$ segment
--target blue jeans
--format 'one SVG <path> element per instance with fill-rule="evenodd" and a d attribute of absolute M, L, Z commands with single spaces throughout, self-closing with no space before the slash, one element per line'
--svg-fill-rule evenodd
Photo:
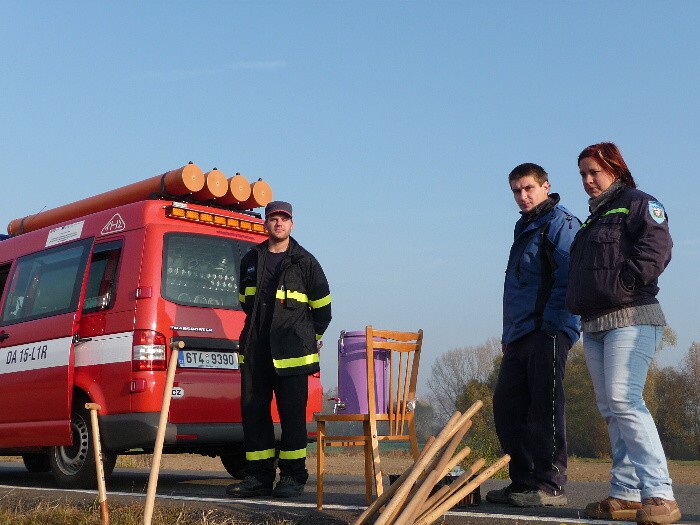
<path fill-rule="evenodd" d="M 610 496 L 635 502 L 648 497 L 659 497 L 670 500 L 674 499 L 665 456 L 656 426 L 642 396 L 649 366 L 656 349 L 661 343 L 663 326 L 639 325 L 583 334 L 584 350 L 587 364 L 592 380 L 598 408 L 607 423 L 612 452 L 611 487 Z"/>

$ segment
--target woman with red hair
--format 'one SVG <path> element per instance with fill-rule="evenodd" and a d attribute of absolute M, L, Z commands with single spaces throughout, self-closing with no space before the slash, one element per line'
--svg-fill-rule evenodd
<path fill-rule="evenodd" d="M 665 318 L 656 296 L 659 290 L 658 278 L 670 261 L 672 244 L 665 209 L 657 199 L 639 190 L 617 146 L 613 143 L 605 142 L 586 147 L 577 158 L 584 189 L 589 197 L 590 215 L 577 234 L 571 248 L 566 307 L 573 313 L 581 315 L 585 357 L 592 380 L 598 408 L 607 423 L 612 452 L 611 487 L 607 498 L 587 505 L 585 511 L 588 516 L 600 519 L 634 520 L 640 523 L 672 523 L 680 519 L 681 514 L 674 497 L 665 456 L 656 426 L 642 396 L 649 366 L 661 343 Z"/>

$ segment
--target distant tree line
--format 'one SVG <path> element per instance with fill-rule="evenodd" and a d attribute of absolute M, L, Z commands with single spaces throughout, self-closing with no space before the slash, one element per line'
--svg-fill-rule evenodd
<path fill-rule="evenodd" d="M 472 428 L 467 435 L 467 443 L 474 450 L 485 456 L 498 456 L 500 449 L 494 426 L 492 398 L 501 358 L 500 344 L 495 337 L 480 345 L 451 350 L 439 357 L 432 366 L 428 380 L 429 400 L 420 402 L 417 413 L 419 433 L 425 437 L 440 428 L 455 410 L 464 411 L 478 399 L 485 404 L 474 419 Z M 700 458 L 700 343 L 693 342 L 679 367 L 660 367 L 654 362 L 650 368 L 644 392 L 644 399 L 657 425 L 667 456 L 671 459 L 688 460 Z M 565 390 L 567 406 L 567 436 L 570 455 L 588 458 L 608 458 L 610 453 L 606 424 L 598 412 L 581 342 L 574 345 L 569 354 L 565 379 Z M 668 327 L 664 335 L 664 342 L 668 347 L 676 344 L 676 333 Z"/>
<path fill-rule="evenodd" d="M 482 344 L 450 350 L 439 357 L 428 372 L 424 369 L 419 370 L 419 376 L 428 373 L 427 381 L 429 396 L 417 399 L 416 424 L 419 441 L 424 442 L 430 435 L 436 435 L 455 410 L 464 411 L 477 400 L 482 400 L 483 406 L 473 419 L 473 425 L 465 440 L 475 453 L 488 458 L 499 457 L 501 452 L 494 425 L 492 399 L 501 358 L 501 345 L 497 338 L 491 338 Z M 679 366 L 661 368 L 654 362 L 650 368 L 644 392 L 644 399 L 657 425 L 666 454 L 670 459 L 687 460 L 700 459 L 700 343 L 693 342 Z M 570 455 L 585 458 L 609 458 L 610 452 L 606 424 L 598 412 L 581 342 L 574 345 L 569 354 L 565 378 L 565 391 L 567 407 L 567 436 Z M 332 412 L 337 389 L 326 391 L 323 412 Z M 676 346 L 676 334 L 668 327 L 664 334 L 664 345 Z M 334 424 L 337 431 L 341 427 L 350 432 L 357 424 Z"/>

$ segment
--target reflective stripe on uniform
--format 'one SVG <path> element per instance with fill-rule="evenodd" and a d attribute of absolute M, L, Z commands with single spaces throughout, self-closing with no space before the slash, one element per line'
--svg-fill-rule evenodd
<path fill-rule="evenodd" d="M 316 309 L 329 305 L 331 302 L 331 296 L 330 294 L 322 298 L 315 300 L 310 300 L 309 302 L 309 306 L 314 309 Z"/>
<path fill-rule="evenodd" d="M 284 368 L 291 368 L 304 366 L 320 362 L 319 361 L 319 353 L 314 353 L 309 355 L 299 357 L 280 359 L 273 359 L 274 366 L 279 369 Z"/>
<path fill-rule="evenodd" d="M 249 296 L 253 296 L 255 295 L 257 290 L 256 287 L 247 287 L 240 293 L 239 294 L 239 300 L 242 304 L 246 302 L 246 297 Z"/>
<path fill-rule="evenodd" d="M 608 215 L 619 213 L 628 214 L 631 212 L 628 208 L 615 208 L 617 209 L 613 209 L 609 210 L 603 214 L 603 216 Z"/>
<path fill-rule="evenodd" d="M 279 454 L 279 460 L 287 460 L 302 459 L 306 458 L 307 453 L 305 448 L 296 450 L 288 451 L 281 450 Z"/>
<path fill-rule="evenodd" d="M 275 296 L 277 300 L 283 300 L 285 299 L 294 300 L 301 303 L 308 303 L 311 308 L 316 309 L 329 305 L 331 302 L 331 296 L 330 294 L 322 298 L 315 300 L 309 300 L 308 295 L 302 292 L 288 290 L 278 289 Z"/>
<path fill-rule="evenodd" d="M 253 452 L 247 451 L 246 454 L 246 460 L 251 461 L 263 460 L 273 458 L 275 457 L 275 449 L 273 448 L 265 450 L 257 451 L 251 451 Z"/>
<path fill-rule="evenodd" d="M 291 299 L 303 303 L 308 303 L 308 299 L 307 295 L 301 292 L 292 291 L 288 290 L 278 289 L 276 292 L 276 299 L 281 300 L 287 299 Z"/>
<path fill-rule="evenodd" d="M 626 214 L 626 215 L 630 213 L 630 210 L 627 208 L 615 208 L 617 209 L 612 209 L 607 211 L 601 215 L 601 217 L 614 214 Z M 581 227 L 582 228 L 586 227 L 589 223 L 589 220 L 588 220 L 582 224 Z"/>

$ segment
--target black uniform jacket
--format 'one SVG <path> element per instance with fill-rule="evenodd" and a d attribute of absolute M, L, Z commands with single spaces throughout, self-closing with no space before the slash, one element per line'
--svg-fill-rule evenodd
<path fill-rule="evenodd" d="M 624 307 L 657 303 L 658 278 L 671 259 L 672 241 L 664 208 L 655 198 L 637 189 L 622 187 L 615 196 L 587 219 L 578 232 L 571 247 L 566 305 L 572 313 L 581 315 L 583 320 L 589 320 Z"/>
<path fill-rule="evenodd" d="M 318 261 L 291 237 L 289 247 L 281 264 L 276 290 L 276 296 L 270 332 L 270 348 L 276 372 L 281 376 L 314 373 L 320 370 L 317 343 L 331 322 L 331 298 L 328 282 Z M 265 266 L 265 257 L 268 252 L 268 240 L 248 251 L 241 261 L 239 287 L 240 299 L 246 318 L 240 339 L 240 351 L 244 358 L 247 350 L 253 351 L 256 343 L 256 318 L 258 314 L 259 289 Z"/>

